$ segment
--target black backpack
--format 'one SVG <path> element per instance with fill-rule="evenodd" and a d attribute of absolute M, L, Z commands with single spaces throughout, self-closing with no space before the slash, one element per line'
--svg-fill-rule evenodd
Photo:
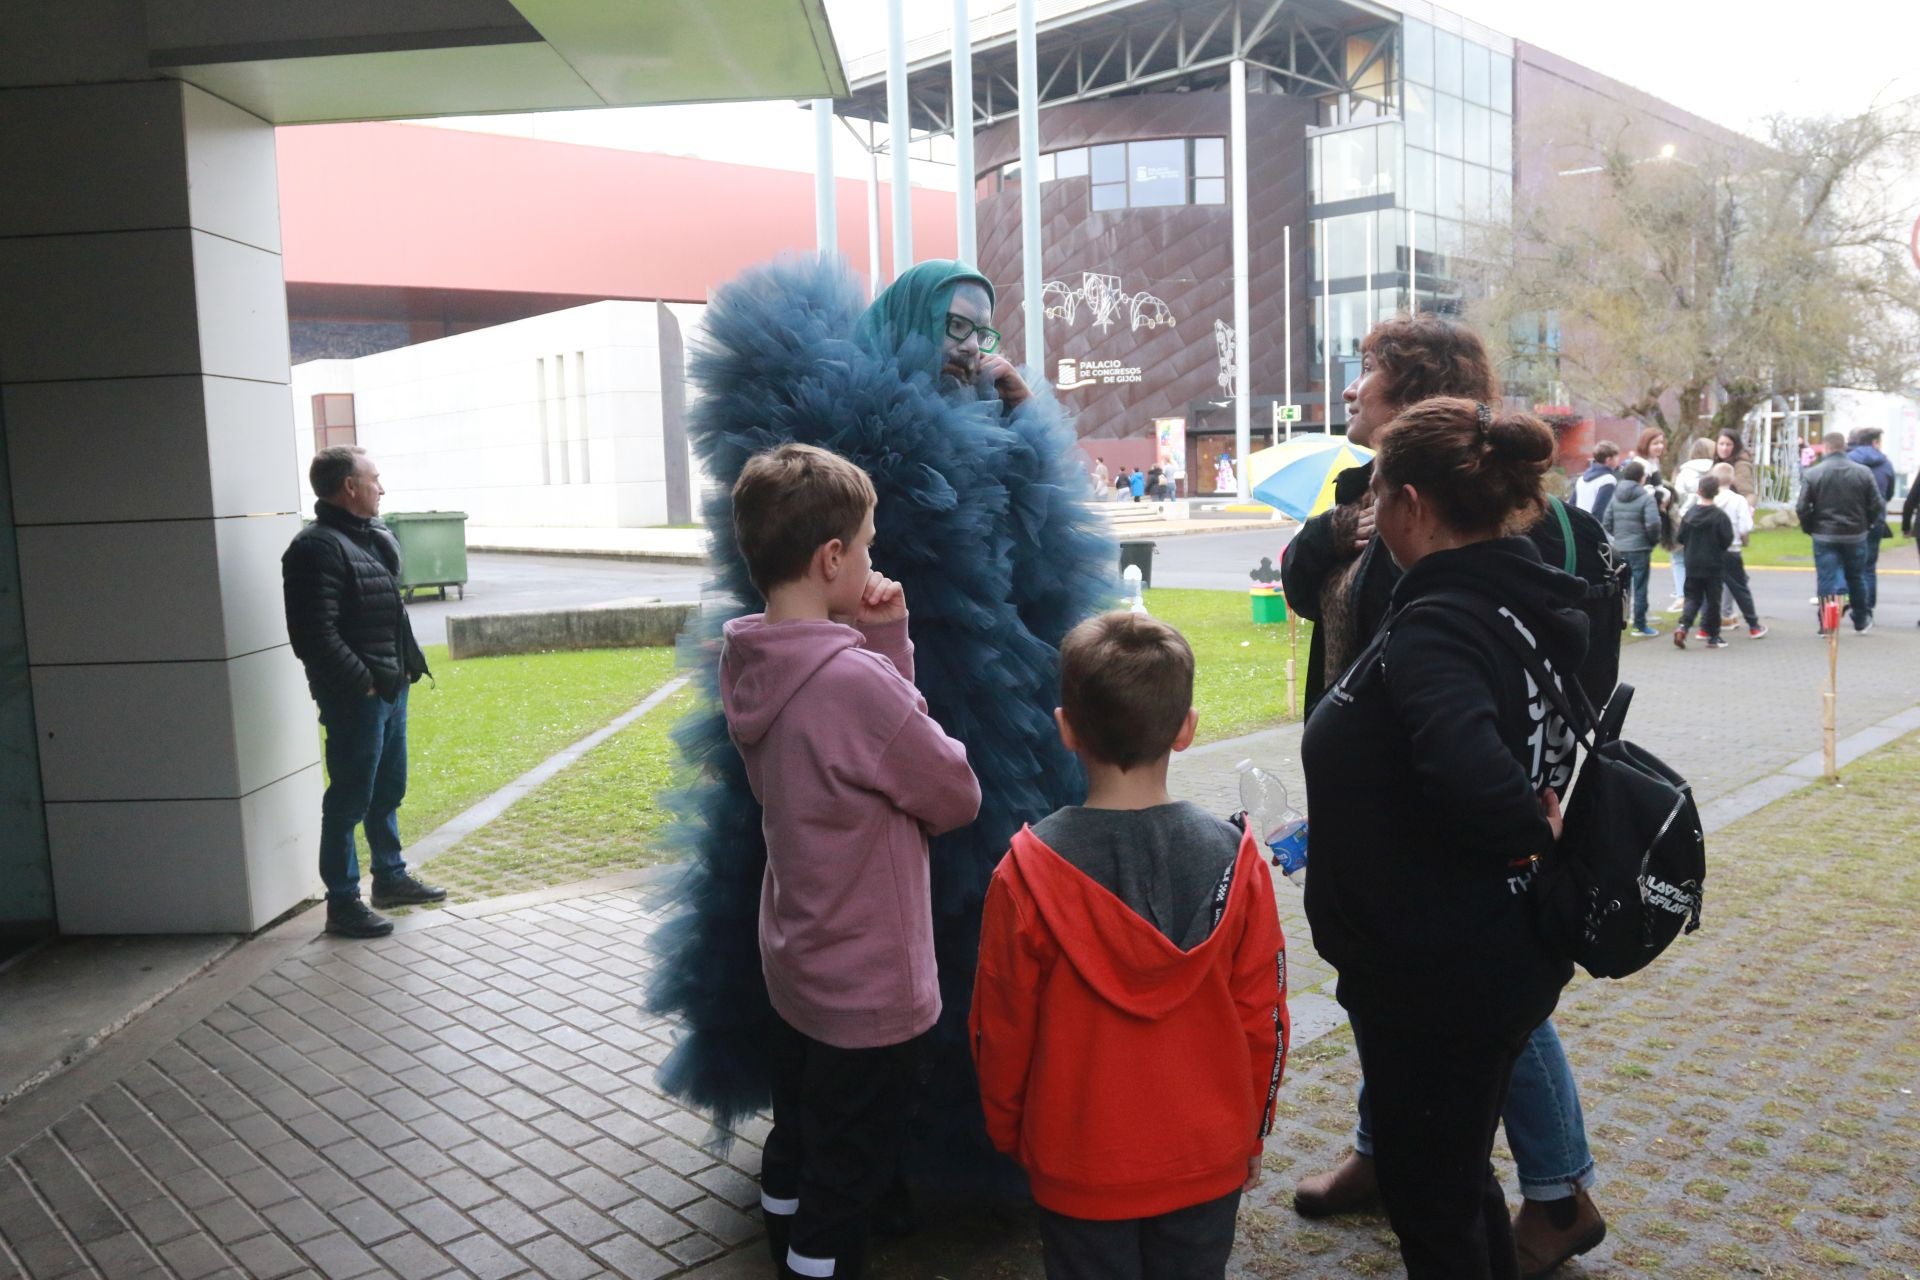
<path fill-rule="evenodd" d="M 1516 653 L 1534 683 L 1575 733 L 1586 752 L 1564 811 L 1563 835 L 1533 894 L 1536 923 L 1549 947 L 1599 978 L 1624 978 L 1649 964 L 1683 931 L 1691 934 L 1700 924 L 1706 863 L 1702 825 L 1689 783 L 1650 752 L 1618 736 L 1633 695 L 1632 685 L 1619 684 L 1598 714 L 1577 680 L 1555 681 L 1538 651 L 1489 599 L 1470 592 L 1451 592 L 1424 598 L 1422 604 L 1441 604 L 1472 616 Z"/>

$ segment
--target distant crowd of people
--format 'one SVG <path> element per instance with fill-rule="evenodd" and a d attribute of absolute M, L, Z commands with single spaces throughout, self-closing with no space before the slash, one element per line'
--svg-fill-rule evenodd
<path fill-rule="evenodd" d="M 1671 560 L 1674 593 L 1666 611 L 1680 614 L 1672 639 L 1679 648 L 1695 637 L 1714 649 L 1726 647 L 1722 619 L 1738 615 L 1755 640 L 1769 633 L 1756 608 L 1743 554 L 1753 534 L 1759 497 L 1756 468 L 1740 436 L 1731 430 L 1693 442 L 1689 458 L 1668 474 L 1663 468 L 1667 445 L 1665 433 L 1650 427 L 1625 457 L 1612 441 L 1595 446 L 1589 467 L 1573 482 L 1572 502 L 1598 519 L 1631 574 L 1631 634 L 1646 638 L 1660 634 L 1649 623 L 1649 583 L 1653 551 L 1667 549 Z M 1805 462 L 1795 514 L 1812 541 L 1817 587 L 1815 601 L 1844 596 L 1855 632 L 1871 631 L 1877 604 L 1877 569 L 1882 543 L 1893 536 L 1888 517 L 1898 478 L 1892 463 L 1880 447 L 1884 432 L 1868 426 L 1847 435 L 1829 432 Z M 1901 537 L 1913 533 L 1920 476 L 1914 478 L 1902 514 Z M 1816 628 L 1826 633 L 1824 613 Z"/>

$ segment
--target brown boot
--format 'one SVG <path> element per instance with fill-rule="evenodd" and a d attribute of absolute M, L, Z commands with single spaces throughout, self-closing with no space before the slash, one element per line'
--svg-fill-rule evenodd
<path fill-rule="evenodd" d="M 1586 1253 L 1599 1245 L 1607 1235 L 1605 1221 L 1586 1192 L 1580 1189 L 1573 1196 L 1549 1201 L 1523 1200 L 1521 1208 L 1514 1218 L 1513 1229 L 1521 1273 L 1525 1280 L 1546 1276 L 1572 1257 Z"/>
<path fill-rule="evenodd" d="M 1308 1178 L 1299 1183 L 1294 1194 L 1293 1205 L 1297 1213 L 1306 1218 L 1322 1218 L 1365 1210 L 1377 1205 L 1380 1194 L 1373 1158 L 1351 1150 L 1333 1171 Z"/>

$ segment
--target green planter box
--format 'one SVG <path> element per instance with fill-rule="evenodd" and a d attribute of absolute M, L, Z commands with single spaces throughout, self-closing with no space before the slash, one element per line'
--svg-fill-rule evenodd
<path fill-rule="evenodd" d="M 1250 591 L 1252 622 L 1257 625 L 1284 623 L 1288 619 L 1285 598 L 1282 593 L 1269 589 L 1256 588 Z"/>
<path fill-rule="evenodd" d="M 458 587 L 462 599 L 468 572 L 465 532 L 466 512 L 389 513 L 381 517 L 399 543 L 402 555 L 400 586 L 408 600 L 417 588 L 437 588 L 444 599 L 448 587 Z"/>

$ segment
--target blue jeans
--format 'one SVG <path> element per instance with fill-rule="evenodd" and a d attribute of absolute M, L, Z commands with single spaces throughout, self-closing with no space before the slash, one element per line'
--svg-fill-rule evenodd
<path fill-rule="evenodd" d="M 1847 595 L 1855 629 L 1864 627 L 1871 613 L 1871 595 L 1867 577 L 1869 548 L 1866 541 L 1846 542 L 1814 537 L 1813 544 L 1817 581 L 1817 592 L 1821 597 Z"/>
<path fill-rule="evenodd" d="M 1676 545 L 1670 552 L 1672 574 L 1674 585 L 1673 594 L 1675 598 L 1683 599 L 1685 592 L 1685 566 L 1683 550 Z"/>
<path fill-rule="evenodd" d="M 1648 586 L 1650 575 L 1651 549 L 1636 551 L 1626 551 L 1621 553 L 1630 566 L 1633 628 L 1644 631 L 1648 629 Z"/>
<path fill-rule="evenodd" d="M 1536 1200 L 1563 1199 L 1592 1183 L 1595 1164 L 1588 1145 L 1580 1099 L 1561 1044 L 1550 1018 L 1534 1030 L 1516 1061 L 1501 1115 L 1515 1161 L 1523 1197 Z M 1363 1079 L 1357 1103 L 1358 1119 L 1353 1148 L 1363 1156 L 1373 1155 L 1366 1087 Z"/>
<path fill-rule="evenodd" d="M 408 688 L 403 685 L 395 701 L 365 694 L 325 699 L 318 705 L 325 732 L 325 758 L 329 780 L 323 799 L 319 868 L 329 901 L 351 900 L 360 897 L 360 874 L 354 830 L 363 823 L 375 878 L 385 878 L 405 872 L 396 811 L 405 795 L 407 778 L 406 731 Z"/>

